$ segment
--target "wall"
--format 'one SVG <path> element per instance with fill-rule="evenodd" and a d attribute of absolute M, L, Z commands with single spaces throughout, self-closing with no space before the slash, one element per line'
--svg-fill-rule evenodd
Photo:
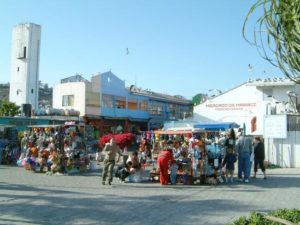
<path fill-rule="evenodd" d="M 70 82 L 68 83 L 61 83 L 57 85 L 54 86 L 53 91 L 53 108 L 64 109 L 74 109 L 80 111 L 80 116 L 84 116 L 86 113 L 86 108 L 85 104 L 86 100 L 86 84 L 83 82 Z M 65 95 L 74 95 L 74 106 L 62 106 L 62 96 L 64 96 Z"/>
<path fill-rule="evenodd" d="M 272 163 L 273 164 L 278 165 L 282 167 L 300 167 L 300 131 L 292 131 L 288 132 L 288 137 L 285 139 L 265 139 L 266 160 Z"/>
<path fill-rule="evenodd" d="M 212 120 L 223 122 L 235 122 L 242 127 L 245 122 L 246 128 L 246 132 L 247 134 L 251 133 L 251 121 L 253 117 L 257 116 L 257 129 L 256 133 L 262 134 L 263 131 L 261 126 L 262 120 L 261 110 L 262 106 L 260 99 L 262 98 L 261 93 L 257 90 L 255 86 L 247 86 L 245 83 L 229 91 L 209 99 L 205 102 L 199 105 L 194 107 L 194 113 L 204 116 Z"/>

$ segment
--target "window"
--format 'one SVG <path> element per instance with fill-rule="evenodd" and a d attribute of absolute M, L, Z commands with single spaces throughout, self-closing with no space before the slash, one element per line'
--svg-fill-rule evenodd
<path fill-rule="evenodd" d="M 24 46 L 23 51 L 23 58 L 26 58 L 26 46 Z"/>
<path fill-rule="evenodd" d="M 142 111 L 147 111 L 148 109 L 148 102 L 145 100 L 140 100 L 139 103 L 139 109 Z"/>
<path fill-rule="evenodd" d="M 62 106 L 74 106 L 74 95 L 64 95 L 62 99 Z"/>
<path fill-rule="evenodd" d="M 126 98 L 125 97 L 117 96 L 116 99 L 116 107 L 120 109 L 125 109 L 126 107 Z"/>
<path fill-rule="evenodd" d="M 33 94 L 34 93 L 34 89 L 31 89 L 31 93 Z"/>
<path fill-rule="evenodd" d="M 169 117 L 173 118 L 174 116 L 175 118 L 178 110 L 175 110 L 179 108 L 178 107 L 176 104 L 169 104 Z"/>
<path fill-rule="evenodd" d="M 102 103 L 101 105 L 105 108 L 113 108 L 114 106 L 113 101 L 114 99 L 112 95 L 108 95 L 104 94 L 102 96 Z"/>
<path fill-rule="evenodd" d="M 158 102 L 152 102 L 151 108 L 150 110 L 150 114 L 153 115 L 162 115 L 163 111 L 163 104 Z"/>
<path fill-rule="evenodd" d="M 20 68 L 18 66 L 17 68 L 17 72 L 19 72 Z"/>
<path fill-rule="evenodd" d="M 267 100 L 273 97 L 273 89 L 268 89 L 270 88 L 266 89 L 263 89 L 263 94 L 264 92 L 263 99 L 263 100 Z"/>
<path fill-rule="evenodd" d="M 193 115 L 192 110 L 192 109 L 187 106 L 180 106 L 180 110 L 178 115 L 176 117 L 181 119 L 185 119 L 192 116 Z"/>
<path fill-rule="evenodd" d="M 91 92 L 87 92 L 86 95 L 86 106 L 95 107 L 100 107 L 100 95 L 99 93 Z"/>
<path fill-rule="evenodd" d="M 139 109 L 138 108 L 137 99 L 129 99 L 128 102 L 128 109 L 135 110 Z"/>

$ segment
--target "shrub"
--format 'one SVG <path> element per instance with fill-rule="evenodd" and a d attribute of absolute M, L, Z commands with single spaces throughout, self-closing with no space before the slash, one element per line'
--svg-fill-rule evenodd
<path fill-rule="evenodd" d="M 285 220 L 296 224 L 300 224 L 300 210 L 298 209 L 280 209 L 278 210 L 269 212 L 268 214 L 264 214 L 256 212 L 252 212 L 249 218 L 243 216 L 234 221 L 231 225 L 282 225 L 282 223 L 275 222 L 270 220 L 266 218 L 266 215 L 271 216 Z"/>

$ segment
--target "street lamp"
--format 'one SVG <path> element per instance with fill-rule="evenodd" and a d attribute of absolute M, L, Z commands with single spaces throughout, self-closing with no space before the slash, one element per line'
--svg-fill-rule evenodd
<path fill-rule="evenodd" d="M 208 91 L 209 93 L 213 92 L 215 93 L 209 96 L 210 97 L 216 97 L 214 96 L 218 95 L 222 93 L 222 91 L 218 89 L 209 89 Z"/>

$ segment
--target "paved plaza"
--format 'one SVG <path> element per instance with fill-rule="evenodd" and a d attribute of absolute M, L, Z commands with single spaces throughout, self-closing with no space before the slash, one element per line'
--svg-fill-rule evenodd
<path fill-rule="evenodd" d="M 248 216 L 251 211 L 265 212 L 279 208 L 300 208 L 300 169 L 273 169 L 267 170 L 268 180 L 263 180 L 261 175 L 255 180 L 251 179 L 249 184 L 235 182 L 231 184 L 220 184 L 216 186 L 200 185 L 189 186 L 180 184 L 163 187 L 158 183 L 149 182 L 121 184 L 115 179 L 112 186 L 101 186 L 100 169 L 70 176 L 47 175 L 31 172 L 19 167 L 0 165 L 0 224 L 103 224 L 107 225 L 128 224 L 149 224 L 153 225 L 162 224 L 210 224 L 214 225 L 230 223 L 242 215 Z"/>

